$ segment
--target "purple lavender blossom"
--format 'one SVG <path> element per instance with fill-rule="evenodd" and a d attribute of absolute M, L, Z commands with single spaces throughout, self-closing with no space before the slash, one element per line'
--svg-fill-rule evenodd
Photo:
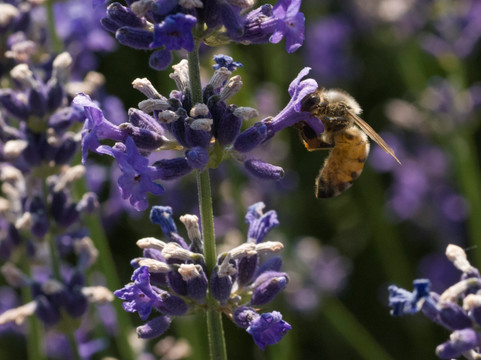
<path fill-rule="evenodd" d="M 463 59 L 468 56 L 478 42 L 481 36 L 481 4 L 474 0 L 464 0 L 446 6 L 446 9 L 442 12 L 438 12 L 439 15 L 434 17 L 433 22 L 430 28 L 431 31 L 425 33 L 421 39 L 421 43 L 424 49 L 428 52 L 439 58 L 451 54 Z"/>
<path fill-rule="evenodd" d="M 271 43 L 279 43 L 285 36 L 286 42 L 286 49 L 288 53 L 295 52 L 302 44 L 304 40 L 304 26 L 305 18 L 303 13 L 299 12 L 301 0 L 279 0 L 273 8 L 273 14 L 278 20 L 276 29 L 269 40 Z"/>
<path fill-rule="evenodd" d="M 72 77 L 75 79 L 81 79 L 88 71 L 97 68 L 97 61 L 96 52 L 108 52 L 113 50 L 116 45 L 115 41 L 102 28 L 100 24 L 100 20 L 106 9 L 102 6 L 95 7 L 87 6 L 74 0 L 65 2 L 55 3 L 54 8 L 55 23 L 58 36 L 63 40 L 66 50 L 73 56 Z"/>
<path fill-rule="evenodd" d="M 339 16 L 332 16 L 319 20 L 310 26 L 309 31 L 310 36 L 306 39 L 306 56 L 307 64 L 312 67 L 314 73 L 318 78 L 323 79 L 323 84 L 334 84 L 344 79 L 352 78 L 355 65 L 349 52 L 349 48 L 350 38 L 352 30 L 348 22 L 343 18 Z"/>
<path fill-rule="evenodd" d="M 290 325 L 282 319 L 282 315 L 276 311 L 269 313 L 264 313 L 251 321 L 246 331 L 253 336 L 254 341 L 263 351 L 266 346 L 278 343 L 287 332 L 293 328 Z"/>
<path fill-rule="evenodd" d="M 193 51 L 194 47 L 194 42 L 191 31 L 196 22 L 196 18 L 190 15 L 178 14 L 167 16 L 163 22 L 155 25 L 154 32 L 154 40 L 150 47 L 155 48 L 163 46 L 167 51 L 184 49 L 188 51 Z"/>
<path fill-rule="evenodd" d="M 97 153 L 97 149 L 100 145 L 99 140 L 104 139 L 110 139 L 118 141 L 126 140 L 127 135 L 116 126 L 105 118 L 101 109 L 92 101 L 88 95 L 80 94 L 73 99 L 73 104 L 83 109 L 85 114 L 86 119 L 82 133 L 82 163 L 85 163 L 89 150 Z"/>
<path fill-rule="evenodd" d="M 111 147 L 103 145 L 98 147 L 97 150 L 100 153 L 107 154 L 115 158 L 123 174 L 118 179 L 119 188 L 123 199 L 130 199 L 130 202 L 135 209 L 139 211 L 143 211 L 148 207 L 147 192 L 157 195 L 160 195 L 165 191 L 161 185 L 154 182 L 156 171 L 154 167 L 148 166 L 148 160 L 140 154 L 132 138 L 129 136 L 125 142 L 125 151 L 119 150 L 117 146 Z"/>
<path fill-rule="evenodd" d="M 283 248 L 281 243 L 273 241 L 264 241 L 265 234 L 278 223 L 275 211 L 263 212 L 264 204 L 260 203 L 252 205 L 245 219 L 250 223 L 248 239 L 245 243 L 219 255 L 211 276 L 207 279 L 202 251 L 203 245 L 197 216 L 185 215 L 180 218 L 186 227 L 190 244 L 180 236 L 172 216 L 171 207 L 157 206 L 152 208 L 151 221 L 159 225 L 167 238 L 167 242 L 151 237 L 144 238 L 137 241 L 137 245 L 144 250 L 143 256 L 132 260 L 131 264 L 135 268 L 131 283 L 113 294 L 125 301 L 123 306 L 126 311 L 137 312 L 145 322 L 154 309 L 167 317 L 156 317 L 137 328 L 137 333 L 145 339 L 160 336 L 167 328 L 171 318 L 193 312 L 200 308 L 205 311 L 205 306 L 213 306 L 232 316 L 235 322 L 253 336 L 255 343 L 264 350 L 265 346 L 278 343 L 291 327 L 278 312 L 259 314 L 249 306 L 261 307 L 265 305 L 275 298 L 288 284 L 289 278 L 287 274 L 280 271 L 282 264 L 280 257 L 271 257 Z M 206 303 L 207 290 L 211 292 L 216 303 Z"/>
<path fill-rule="evenodd" d="M 230 78 L 231 72 L 228 68 L 236 69 L 240 64 L 221 54 L 216 60 L 228 67 L 220 66 L 203 90 L 204 103 L 192 104 L 188 79 L 188 63 L 184 60 L 174 67 L 174 72 L 170 77 L 175 80 L 178 89 L 172 92 L 169 99 L 161 96 L 147 79 L 136 79 L 133 83 L 134 87 L 146 95 L 147 99 L 139 103 L 139 109 L 130 108 L 128 121 L 117 126 L 106 119 L 101 109 L 86 95 L 78 94 L 73 103 L 84 110 L 86 121 L 83 132 L 82 143 L 82 152 L 84 162 L 89 150 L 115 157 L 124 174 L 118 182 L 124 199 L 130 198 L 132 205 L 139 211 L 147 208 L 146 192 L 161 194 L 160 185 L 152 182 L 157 179 L 170 180 L 182 177 L 194 170 L 217 167 L 225 157 L 231 156 L 243 164 L 247 172 L 261 179 L 278 180 L 284 176 L 284 169 L 255 158 L 250 158 L 245 155 L 262 144 L 268 138 L 271 127 L 270 136 L 281 129 L 302 120 L 311 125 L 317 131 L 322 131 L 321 122 L 305 113 L 300 113 L 300 102 L 305 95 L 317 88 L 317 83 L 311 79 L 300 81 L 308 70 L 303 70 L 296 80 L 292 83 L 289 91 L 293 98 L 286 109 L 272 121 L 268 119 L 256 122 L 252 126 L 241 132 L 242 121 L 258 116 L 256 109 L 227 105 L 225 101 L 232 96 L 240 89 L 242 82 L 239 75 Z M 153 152 L 172 149 L 184 150 L 183 156 L 169 159 L 161 158 L 150 165 L 147 156 Z M 113 147 L 99 144 L 102 139 L 114 140 L 118 143 Z"/>
<path fill-rule="evenodd" d="M 436 348 L 436 355 L 442 359 L 456 358 L 462 355 L 469 355 L 470 358 L 479 356 L 479 343 L 481 336 L 479 329 L 478 315 L 481 308 L 481 299 L 478 293 L 481 288 L 481 279 L 478 270 L 470 264 L 463 249 L 455 245 L 447 245 L 446 256 L 462 274 L 460 280 L 440 294 L 429 291 L 430 285 L 429 280 L 414 280 L 415 290 L 411 292 L 394 286 L 389 287 L 389 298 L 392 315 L 414 314 L 420 311 L 431 320 L 452 332 L 449 340 Z"/>
<path fill-rule="evenodd" d="M 291 83 L 289 86 L 289 95 L 292 97 L 287 105 L 278 115 L 271 119 L 269 118 L 262 121 L 266 124 L 268 131 L 267 139 L 271 138 L 275 133 L 287 127 L 289 127 L 301 121 L 302 121 L 309 125 L 316 134 L 320 134 L 323 130 L 322 122 L 318 119 L 310 115 L 310 113 L 301 111 L 301 103 L 304 97 L 316 91 L 318 87 L 316 80 L 308 79 L 302 80 L 309 72 L 311 69 L 307 67 L 301 70 L 296 78 Z"/>
<path fill-rule="evenodd" d="M 223 67 L 228 69 L 229 71 L 233 71 L 237 70 L 238 67 L 243 67 L 243 64 L 239 62 L 233 60 L 233 58 L 229 56 L 225 55 L 214 55 L 214 62 L 217 63 L 213 65 L 213 70 L 217 70 Z"/>
<path fill-rule="evenodd" d="M 150 49 L 155 50 L 151 55 L 149 63 L 154 69 L 163 70 L 168 66 L 172 58 L 170 51 L 184 49 L 191 52 L 194 48 L 193 28 L 198 21 L 206 25 L 204 30 L 197 29 L 197 38 L 204 39 L 207 44 L 219 44 L 231 41 L 239 42 L 244 44 L 253 43 L 277 43 L 286 38 L 286 52 L 291 53 L 297 50 L 302 44 L 304 40 L 304 16 L 300 9 L 301 0 L 280 0 L 274 6 L 266 4 L 257 9 L 248 11 L 252 5 L 251 1 L 241 0 L 234 3 L 223 1 L 208 1 L 204 2 L 186 1 L 180 3 L 172 1 L 155 2 L 150 6 L 140 3 L 128 3 L 127 7 L 114 2 L 107 9 L 107 15 L 101 21 L 105 29 L 115 34 L 118 41 L 127 46 L 137 49 Z"/>

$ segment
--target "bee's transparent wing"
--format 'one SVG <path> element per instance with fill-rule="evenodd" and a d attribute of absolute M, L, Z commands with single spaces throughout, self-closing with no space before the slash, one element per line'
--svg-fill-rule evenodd
<path fill-rule="evenodd" d="M 400 164 L 402 164 L 396 156 L 394 150 L 389 146 L 387 144 L 375 131 L 372 127 L 359 117 L 353 113 L 349 111 L 350 117 L 351 115 L 355 122 L 367 136 L 379 145 L 386 153 L 390 155 Z"/>

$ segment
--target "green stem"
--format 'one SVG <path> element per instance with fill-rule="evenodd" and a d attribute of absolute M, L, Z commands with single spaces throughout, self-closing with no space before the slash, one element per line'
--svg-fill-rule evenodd
<path fill-rule="evenodd" d="M 473 139 L 469 132 L 461 130 L 449 136 L 449 147 L 454 157 L 455 173 L 458 179 L 461 193 L 469 205 L 469 217 L 467 220 L 468 225 L 469 237 L 474 248 L 481 249 L 481 223 L 478 218 L 481 213 L 481 173 L 477 156 L 476 155 L 476 147 Z M 472 256 L 475 256 L 475 262 L 479 267 L 481 264 L 481 251 L 474 251 Z"/>
<path fill-rule="evenodd" d="M 54 53 L 59 53 L 62 51 L 63 47 L 62 42 L 58 36 L 55 26 L 55 21 L 53 7 L 55 1 L 53 0 L 49 0 L 46 2 L 47 14 L 47 19 L 49 32 L 52 46 L 52 49 Z"/>
<path fill-rule="evenodd" d="M 27 337 L 27 353 L 28 359 L 33 360 L 46 360 L 42 347 L 42 340 L 44 331 L 42 324 L 39 319 L 35 316 L 29 316 L 27 322 L 28 320 Z M 22 289 L 22 298 L 24 305 L 32 301 L 31 291 L 29 286 L 24 286 Z M 27 255 L 23 253 L 22 260 L 22 268 L 25 274 L 29 274 L 31 273 Z"/>
<path fill-rule="evenodd" d="M 105 276 L 108 289 L 113 290 L 119 289 L 123 286 L 120 283 L 111 251 L 100 220 L 100 214 L 95 215 L 87 215 L 85 218 L 85 223 L 90 231 L 93 242 L 99 253 L 97 265 Z M 119 351 L 124 359 L 135 359 L 134 353 L 130 345 L 129 338 L 129 332 L 132 328 L 132 324 L 128 314 L 122 307 L 120 301 L 115 301 L 114 299 L 113 304 L 116 312 L 118 324 L 118 330 L 115 336 L 115 340 Z"/>
<path fill-rule="evenodd" d="M 101 221 L 100 213 L 88 215 L 83 218 L 85 226 L 89 229 L 91 238 L 98 251 L 98 258 L 95 266 L 99 268 L 101 272 L 105 275 L 107 286 L 111 291 L 122 288 L 116 269 L 115 263 Z M 118 326 L 118 330 L 115 336 L 115 341 L 118 349 L 124 359 L 135 359 L 134 353 L 130 345 L 129 338 L 129 332 L 133 327 L 128 313 L 123 309 L 120 301 L 113 300 L 113 305 L 116 311 Z M 81 198 L 83 194 L 87 191 L 84 181 L 77 181 L 74 188 L 77 198 Z M 74 162 L 78 163 L 79 161 Z"/>
<path fill-rule="evenodd" d="M 371 335 L 358 321 L 341 302 L 332 297 L 324 299 L 322 314 L 346 341 L 348 343 L 355 349 L 362 358 L 370 360 L 374 359 L 379 360 L 394 360 L 378 343 Z"/>
<path fill-rule="evenodd" d="M 208 278 L 215 265 L 216 257 L 214 222 L 210 179 L 209 170 L 197 171 L 197 183 L 200 213 L 204 246 L 204 254 Z M 227 360 L 227 355 L 222 320 L 222 314 L 216 310 L 217 305 L 215 300 L 209 291 L 207 298 L 207 318 L 208 338 L 211 360 Z M 194 51 L 188 54 L 189 68 L 189 79 L 192 98 L 193 103 L 202 103 L 202 88 L 200 78 L 200 68 L 198 51 L 200 42 L 196 41 Z"/>
<path fill-rule="evenodd" d="M 79 354 L 79 349 L 77 341 L 75 337 L 75 334 L 73 330 L 66 333 L 67 338 L 72 351 L 73 357 L 76 360 L 81 360 L 81 358 Z"/>
<path fill-rule="evenodd" d="M 197 173 L 197 179 L 199 203 L 201 219 L 203 240 L 204 244 L 204 255 L 209 278 L 210 274 L 215 264 L 216 258 L 215 240 L 213 214 L 209 171 L 207 170 Z M 209 292 L 207 296 L 207 302 L 208 306 L 207 315 L 208 339 L 210 352 L 210 360 L 227 360 L 227 355 L 222 320 L 222 314 L 216 310 L 216 301 Z"/>

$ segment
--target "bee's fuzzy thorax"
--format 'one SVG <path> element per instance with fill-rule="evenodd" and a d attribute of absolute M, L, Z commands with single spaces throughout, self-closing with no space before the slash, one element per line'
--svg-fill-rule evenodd
<path fill-rule="evenodd" d="M 357 115 L 361 114 L 362 110 L 360 106 L 356 100 L 350 95 L 342 90 L 338 89 L 330 89 L 328 90 L 324 90 L 324 96 L 327 97 L 328 101 L 331 102 L 335 103 L 340 102 L 344 103 Z"/>

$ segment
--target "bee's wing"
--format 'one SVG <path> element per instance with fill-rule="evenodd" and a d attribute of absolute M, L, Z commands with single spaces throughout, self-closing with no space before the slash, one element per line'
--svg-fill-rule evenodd
<path fill-rule="evenodd" d="M 390 155 L 400 164 L 402 164 L 396 156 L 394 150 L 389 146 L 387 144 L 375 131 L 372 127 L 359 117 L 355 113 L 349 112 L 350 116 L 354 119 L 354 121 L 361 129 L 366 135 L 378 144 L 386 153 Z"/>

